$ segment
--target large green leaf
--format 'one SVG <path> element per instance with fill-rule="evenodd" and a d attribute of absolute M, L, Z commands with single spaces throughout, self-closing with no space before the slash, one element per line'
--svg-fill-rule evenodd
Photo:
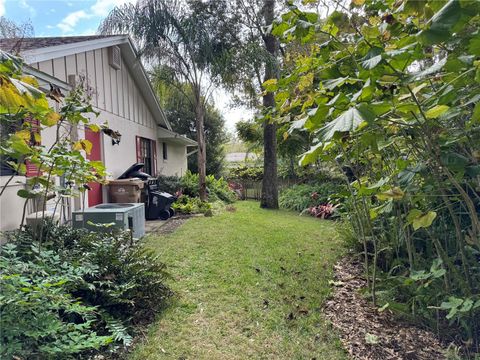
<path fill-rule="evenodd" d="M 420 210 L 416 209 L 412 209 L 407 216 L 407 219 L 408 223 L 412 224 L 414 230 L 418 230 L 420 228 L 426 228 L 430 226 L 433 222 L 437 215 L 438 214 L 434 211 L 429 211 L 426 213 L 422 213 Z"/>
<path fill-rule="evenodd" d="M 21 155 L 25 155 L 30 153 L 32 149 L 31 148 L 26 142 L 25 140 L 20 137 L 16 135 L 11 136 L 11 141 L 12 141 L 10 146 L 13 151 L 17 154 Z"/>
<path fill-rule="evenodd" d="M 477 55 L 477 56 L 480 55 L 480 36 L 477 34 L 475 37 L 470 40 L 469 45 L 469 49 L 468 49 L 470 54 Z"/>
<path fill-rule="evenodd" d="M 277 83 L 277 79 L 267 79 L 262 85 L 263 87 L 266 92 L 275 92 L 278 88 Z"/>
<path fill-rule="evenodd" d="M 381 62 L 382 58 L 382 49 L 375 47 L 376 48 L 372 48 L 362 60 L 362 66 L 367 69 L 372 69 L 374 68 Z"/>
<path fill-rule="evenodd" d="M 441 42 L 449 39 L 452 34 L 452 30 L 461 18 L 462 13 L 462 9 L 458 0 L 450 0 L 429 20 L 429 28 L 423 31 L 418 34 L 421 42 L 426 45 L 429 45 Z"/>
<path fill-rule="evenodd" d="M 480 122 L 480 102 L 475 105 L 471 120 L 474 122 Z"/>
<path fill-rule="evenodd" d="M 17 191 L 17 195 L 20 197 L 27 199 L 32 199 L 38 196 L 39 195 L 38 192 L 36 192 L 29 190 L 25 189 L 21 189 Z"/>
<path fill-rule="evenodd" d="M 405 194 L 404 193 L 401 189 L 397 187 L 394 187 L 386 191 L 376 194 L 377 199 L 382 201 L 393 200 L 399 200 L 403 198 Z"/>
<path fill-rule="evenodd" d="M 310 149 L 310 150 L 303 154 L 301 159 L 300 161 L 300 165 L 305 166 L 314 163 L 318 158 L 318 157 L 323 150 L 324 145 L 323 143 L 319 143 L 315 145 L 313 145 Z"/>
<path fill-rule="evenodd" d="M 440 156 L 441 159 L 444 166 L 445 166 L 450 170 L 456 172 L 463 172 L 467 169 L 466 168 L 469 163 L 469 159 L 462 155 L 458 153 L 449 151 L 451 152 L 442 152 Z"/>
<path fill-rule="evenodd" d="M 437 105 L 425 112 L 426 117 L 430 119 L 437 118 L 445 113 L 449 108 L 449 106 L 443 105 Z"/>
<path fill-rule="evenodd" d="M 351 108 L 344 112 L 339 116 L 321 129 L 320 133 L 323 140 L 329 140 L 338 132 L 350 132 L 355 130 L 364 122 L 374 121 L 375 115 L 365 104 L 361 104 Z"/>

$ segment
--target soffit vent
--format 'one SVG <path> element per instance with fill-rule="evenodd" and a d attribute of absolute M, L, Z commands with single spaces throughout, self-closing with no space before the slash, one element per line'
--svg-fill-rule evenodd
<path fill-rule="evenodd" d="M 109 62 L 110 66 L 117 70 L 119 70 L 121 67 L 121 56 L 120 47 L 118 46 L 113 46 L 109 48 Z"/>

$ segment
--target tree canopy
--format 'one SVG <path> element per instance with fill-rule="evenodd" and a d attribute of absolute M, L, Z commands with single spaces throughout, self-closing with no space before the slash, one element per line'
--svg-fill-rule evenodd
<path fill-rule="evenodd" d="M 157 68 L 153 73 L 152 78 L 153 84 L 159 96 L 160 102 L 168 120 L 172 126 L 173 130 L 190 138 L 196 138 L 196 127 L 195 114 L 192 110 L 191 104 L 193 95 L 187 84 L 173 84 L 163 81 L 162 68 Z M 207 173 L 219 177 L 222 173 L 225 153 L 224 152 L 224 145 L 228 139 L 225 128 L 225 120 L 213 103 L 209 102 L 205 108 L 205 130 L 206 152 L 206 169 Z M 188 156 L 188 169 L 193 172 L 198 172 L 198 164 L 196 156 Z"/>

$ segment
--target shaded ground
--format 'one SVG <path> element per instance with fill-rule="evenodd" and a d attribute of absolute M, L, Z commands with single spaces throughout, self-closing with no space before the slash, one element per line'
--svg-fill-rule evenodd
<path fill-rule="evenodd" d="M 235 205 L 238 211 L 229 211 L 210 218 L 203 217 L 190 219 L 176 229 L 177 223 L 171 223 L 176 232 L 170 233 L 163 226 L 160 234 L 151 234 L 148 243 L 169 266 L 173 279 L 170 285 L 177 295 L 174 302 L 151 328 L 146 338 L 136 349 L 130 358 L 137 359 L 333 359 L 345 359 L 346 355 L 339 340 L 327 323 L 321 310 L 330 290 L 329 281 L 332 275 L 332 268 L 341 251 L 340 241 L 334 229 L 334 223 L 296 215 L 290 212 L 261 210 L 255 202 L 239 202 Z"/>
<path fill-rule="evenodd" d="M 374 360 L 395 359 L 414 360 L 446 359 L 438 340 L 432 333 L 401 322 L 394 318 L 389 311 L 380 312 L 357 292 L 366 286 L 366 281 L 363 276 L 362 265 L 358 262 L 350 258 L 343 258 L 335 267 L 335 289 L 332 299 L 328 300 L 325 310 L 326 314 L 340 334 L 343 343 L 353 359 L 370 359 Z"/>

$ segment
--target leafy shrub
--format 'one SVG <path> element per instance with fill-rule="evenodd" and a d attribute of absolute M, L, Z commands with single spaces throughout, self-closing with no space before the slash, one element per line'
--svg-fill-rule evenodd
<path fill-rule="evenodd" d="M 208 175 L 206 178 L 206 182 L 209 202 L 213 202 L 219 200 L 228 203 L 233 203 L 236 199 L 236 195 L 229 187 L 228 183 L 225 179 L 221 178 L 217 179 L 212 175 Z M 182 193 L 190 197 L 199 197 L 199 179 L 198 174 L 194 174 L 189 171 L 181 178 Z"/>
<path fill-rule="evenodd" d="M 247 166 L 239 166 L 230 170 L 228 178 L 234 180 L 239 180 L 261 181 L 263 178 L 263 168 L 256 166 Z"/>
<path fill-rule="evenodd" d="M 171 194 L 175 194 L 178 191 L 182 189 L 182 182 L 180 177 L 174 176 L 167 176 L 161 175 L 157 177 L 157 182 L 161 191 L 167 192 Z"/>
<path fill-rule="evenodd" d="M 359 7 L 355 10 L 345 8 L 316 24 L 329 24 L 314 34 L 327 36 L 329 46 L 317 48 L 303 58 L 300 66 L 292 67 L 278 83 L 280 91 L 288 93 L 288 100 L 309 99 L 311 106 L 305 106 L 296 117 L 305 119 L 300 128 L 319 140 L 318 144 L 302 156 L 302 164 L 328 163 L 344 171 L 352 185 L 342 210 L 362 246 L 369 291 L 374 304 L 382 300 L 391 308 L 402 309 L 417 321 L 421 319 L 449 342 L 453 340 L 464 347 L 466 357 L 479 357 L 471 354 L 480 350 L 480 236 L 479 203 L 480 105 L 478 99 L 480 84 L 478 29 L 480 1 L 450 1 L 443 4 L 433 0 L 422 1 L 422 8 L 432 8 L 428 13 L 411 6 L 397 6 L 398 2 L 367 0 L 351 2 Z M 297 30 L 306 14 L 294 6 L 284 16 L 286 20 L 274 27 L 291 46 L 302 43 L 314 44 L 318 37 Z M 370 19 L 383 17 L 379 25 L 389 36 L 380 40 L 376 28 L 366 25 L 358 32 L 354 15 L 356 11 L 365 13 Z M 315 76 L 320 73 L 329 74 L 319 81 L 318 89 L 299 90 L 299 84 L 306 75 Z M 356 110 L 366 115 L 353 126 L 344 126 Z M 282 104 L 278 109 L 280 118 L 297 109 Z M 390 92 L 380 82 L 393 74 Z M 402 47 L 402 60 L 390 50 Z M 323 103 L 321 120 L 315 107 Z M 341 76 L 330 72 L 332 68 L 341 69 Z M 379 116 L 376 110 L 380 104 L 385 107 Z M 296 130 L 298 123 L 292 123 L 291 131 Z M 369 62 L 370 56 L 375 56 L 374 63 Z M 324 87 L 331 89 L 330 93 L 323 91 Z M 284 81 L 294 78 L 299 81 Z"/>
<path fill-rule="evenodd" d="M 181 179 L 182 193 L 190 197 L 198 197 L 199 195 L 199 176 L 198 174 L 187 171 L 183 177 Z"/>
<path fill-rule="evenodd" d="M 186 214 L 202 213 L 206 213 L 207 211 L 211 210 L 211 203 L 201 201 L 198 197 L 192 197 L 185 195 L 181 195 L 178 199 L 172 206 L 173 209 L 179 213 Z"/>
<path fill-rule="evenodd" d="M 98 271 L 94 274 L 87 277 L 88 287 L 79 289 L 75 293 L 91 304 L 100 306 L 116 318 L 122 319 L 126 321 L 136 321 L 152 318 L 155 313 L 160 310 L 165 300 L 170 294 L 169 289 L 165 286 L 164 282 L 167 277 L 165 266 L 152 251 L 144 248 L 138 242 L 131 244 L 130 234 L 126 232 L 99 235 L 91 232 L 64 252 L 73 262 L 75 257 L 82 256 L 98 266 Z"/>
<path fill-rule="evenodd" d="M 114 341 L 112 335 L 100 336 L 95 330 L 98 321 L 97 308 L 77 300 L 72 294 L 72 290 L 84 286 L 84 277 L 94 273 L 99 269 L 91 264 L 80 264 L 76 265 L 63 261 L 60 256 L 51 250 L 42 250 L 33 244 L 28 250 L 28 261 L 22 258 L 22 252 L 16 244 L 5 244 L 0 255 L 1 287 L 0 311 L 1 345 L 1 358 L 23 357 L 28 358 L 37 354 L 44 358 L 51 358 L 74 354 L 87 350 L 97 349 Z"/>
<path fill-rule="evenodd" d="M 334 196 L 344 190 L 344 186 L 336 183 L 329 182 L 325 182 L 320 184 L 303 184 L 295 185 L 285 189 L 280 193 L 279 202 L 280 207 L 286 209 L 300 212 L 308 208 L 314 207 L 322 204 L 326 204 L 332 202 L 337 202 L 336 200 L 332 200 Z"/>
<path fill-rule="evenodd" d="M 61 358 L 67 355 L 91 353 L 109 344 L 113 346 L 130 345 L 135 324 L 153 319 L 154 314 L 160 311 L 171 291 L 163 284 L 166 278 L 165 265 L 158 261 L 157 257 L 137 243 L 132 243 L 128 232 L 110 233 L 94 233 L 46 223 L 43 238 L 47 239 L 40 247 L 29 230 L 15 232 L 9 236 L 10 242 L 3 246 L 0 261 L 2 295 L 0 299 L 1 354 L 6 357 L 20 356 L 26 358 Z"/>
<path fill-rule="evenodd" d="M 215 179 L 212 174 L 207 177 L 207 188 L 209 196 L 209 201 L 214 202 L 220 200 L 226 203 L 233 203 L 236 199 L 236 195 L 234 191 L 230 187 L 227 181 L 223 178 Z"/>

